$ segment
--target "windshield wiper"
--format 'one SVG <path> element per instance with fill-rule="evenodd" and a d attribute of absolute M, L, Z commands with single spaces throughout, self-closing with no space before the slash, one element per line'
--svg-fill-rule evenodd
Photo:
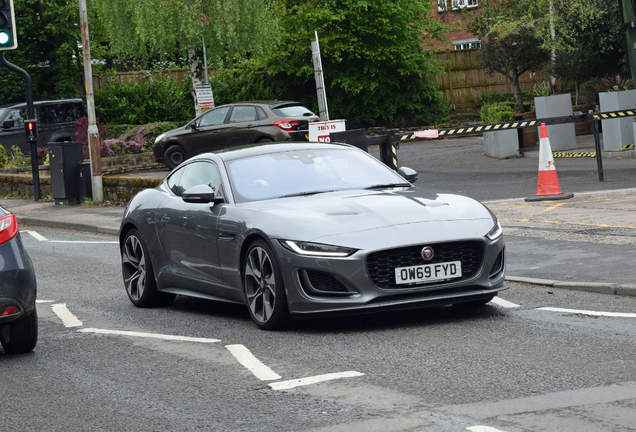
<path fill-rule="evenodd" d="M 400 187 L 409 187 L 413 186 L 409 183 L 388 183 L 386 184 L 378 184 L 374 185 L 364 188 L 365 190 L 372 189 L 382 189 Z"/>
<path fill-rule="evenodd" d="M 278 197 L 279 198 L 285 198 L 302 196 L 306 196 L 318 194 L 323 193 L 334 192 L 334 190 L 327 190 L 323 191 L 308 191 L 285 195 Z"/>

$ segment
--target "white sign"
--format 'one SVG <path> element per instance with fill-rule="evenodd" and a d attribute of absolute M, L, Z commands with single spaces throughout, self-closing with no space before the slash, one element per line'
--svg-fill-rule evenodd
<path fill-rule="evenodd" d="M 330 120 L 332 121 L 317 122 L 313 122 L 309 123 L 309 142 L 330 142 L 330 133 L 341 132 L 346 130 L 345 120 Z"/>
<path fill-rule="evenodd" d="M 197 99 L 198 106 L 202 108 L 207 108 L 214 107 L 214 100 L 212 90 L 210 84 L 198 84 L 194 86 Z"/>

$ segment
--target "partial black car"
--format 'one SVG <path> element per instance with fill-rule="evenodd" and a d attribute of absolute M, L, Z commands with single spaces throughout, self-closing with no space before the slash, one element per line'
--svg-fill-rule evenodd
<path fill-rule="evenodd" d="M 318 121 L 319 117 L 300 103 L 289 101 L 252 101 L 224 105 L 211 109 L 182 127 L 167 132 L 158 136 L 155 141 L 154 153 L 156 161 L 165 163 L 172 170 L 183 161 L 201 153 L 247 144 L 270 142 L 295 141 L 308 141 L 308 122 Z"/>
<path fill-rule="evenodd" d="M 38 101 L 34 102 L 34 111 L 38 126 L 38 147 L 46 147 L 51 142 L 67 142 L 72 141 L 72 137 L 77 134 L 75 122 L 81 117 L 87 115 L 82 99 L 60 99 L 62 100 Z M 16 104 L 7 104 L 0 106 L 0 142 L 8 152 L 14 146 L 18 146 L 24 154 L 30 154 L 30 146 L 26 141 L 24 122 L 28 119 L 26 103 L 18 103 Z"/>
<path fill-rule="evenodd" d="M 32 351 L 36 345 L 38 334 L 38 323 L 35 303 L 37 290 L 36 278 L 33 264 L 22 243 L 15 216 L 0 206 L 0 341 L 6 354 L 18 354 Z"/>

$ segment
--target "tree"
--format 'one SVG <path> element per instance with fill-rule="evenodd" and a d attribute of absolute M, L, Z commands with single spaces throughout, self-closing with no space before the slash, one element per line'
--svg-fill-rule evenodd
<path fill-rule="evenodd" d="M 487 73 L 492 74 L 496 71 L 500 73 L 513 84 L 516 104 L 516 112 L 523 112 L 523 99 L 519 79 L 522 74 L 528 71 L 536 71 L 542 68 L 549 60 L 549 51 L 541 46 L 543 41 L 538 37 L 535 29 L 532 25 L 517 23 L 506 28 L 500 25 L 494 26 L 488 34 L 490 40 L 482 45 L 479 50 L 480 56 L 479 65 L 486 69 Z"/>
<path fill-rule="evenodd" d="M 431 38 L 442 38 L 442 32 L 452 28 L 438 23 L 429 17 L 431 3 L 418 0 L 287 0 L 280 3 L 281 46 L 271 54 L 268 63 L 270 72 L 298 89 L 298 99 L 315 101 L 314 73 L 310 45 L 318 32 L 330 114 L 331 118 L 345 118 L 365 124 L 373 124 L 380 121 L 390 121 L 396 116 L 411 116 L 411 122 L 431 122 L 447 116 L 448 110 L 437 88 L 426 79 L 430 74 L 444 71 L 423 48 Z"/>
<path fill-rule="evenodd" d="M 74 97 L 80 95 L 83 69 L 81 59 L 78 2 L 71 0 L 14 0 L 14 4 L 18 37 L 18 49 L 5 52 L 5 57 L 11 62 L 25 69 L 31 76 L 34 99 L 47 99 L 59 97 Z M 0 67 L 0 98 L 4 103 L 25 101 L 25 89 L 23 80 L 13 72 Z"/>
<path fill-rule="evenodd" d="M 201 37 L 204 36 L 207 49 L 207 57 L 214 64 L 220 64 L 226 59 L 236 56 L 242 57 L 262 55 L 275 46 L 277 39 L 277 28 L 276 21 L 266 2 L 262 0 L 170 0 L 93 0 L 92 4 L 108 29 L 113 52 L 131 56 L 141 60 L 170 60 L 177 63 L 187 63 L 192 81 L 195 106 L 199 114 L 194 87 L 202 82 L 203 72 L 201 57 Z"/>

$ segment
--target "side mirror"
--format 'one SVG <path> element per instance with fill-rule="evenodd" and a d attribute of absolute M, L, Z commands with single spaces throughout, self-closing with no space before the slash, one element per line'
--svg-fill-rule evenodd
<path fill-rule="evenodd" d="M 189 126 L 190 129 L 194 131 L 197 130 L 197 122 L 195 121 L 193 121 Z"/>
<path fill-rule="evenodd" d="M 6 129 L 11 128 L 15 126 L 15 121 L 13 120 L 8 120 L 3 122 L 2 127 Z"/>
<path fill-rule="evenodd" d="M 415 183 L 417 181 L 418 177 L 418 172 L 410 168 L 406 167 L 400 167 L 398 170 L 398 174 L 402 176 L 405 180 L 411 183 Z"/>
<path fill-rule="evenodd" d="M 186 190 L 181 196 L 184 202 L 191 203 L 198 203 L 203 204 L 223 202 L 225 201 L 221 195 L 216 193 L 214 189 L 207 185 L 196 185 Z"/>

